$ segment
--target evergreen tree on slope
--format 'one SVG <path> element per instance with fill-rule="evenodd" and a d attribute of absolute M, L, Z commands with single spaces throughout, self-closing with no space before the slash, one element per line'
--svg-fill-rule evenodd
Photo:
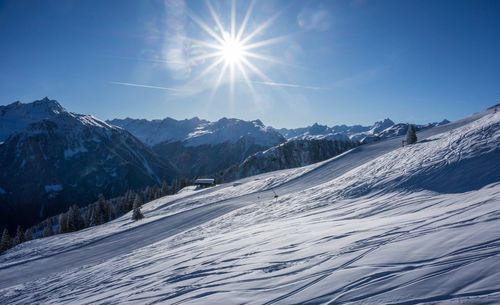
<path fill-rule="evenodd" d="M 46 225 L 43 232 L 43 236 L 46 237 L 54 235 L 53 228 L 52 229 L 53 224 L 52 223 L 52 219 L 49 218 L 47 221 Z"/>
<path fill-rule="evenodd" d="M 406 142 L 408 145 L 413 144 L 417 142 L 416 128 L 415 125 L 409 123 L 406 138 Z"/>
<path fill-rule="evenodd" d="M 18 225 L 16 232 L 16 234 L 14 240 L 14 245 L 17 245 L 23 243 L 25 241 L 24 238 L 24 231 L 21 226 Z"/>
<path fill-rule="evenodd" d="M 9 249 L 12 245 L 12 241 L 8 231 L 7 229 L 4 229 L 1 237 L 0 244 L 0 253 L 5 251 Z"/>
<path fill-rule="evenodd" d="M 132 215 L 132 219 L 135 221 L 142 219 L 144 217 L 140 209 L 141 203 L 142 205 L 142 200 L 139 194 L 137 194 L 135 199 L 134 201 Z"/>

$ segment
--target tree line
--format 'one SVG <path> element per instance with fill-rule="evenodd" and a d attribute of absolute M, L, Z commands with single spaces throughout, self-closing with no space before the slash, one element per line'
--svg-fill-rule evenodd
<path fill-rule="evenodd" d="M 7 229 L 3 230 L 0 240 L 0 253 L 1 253 L 19 244 L 33 239 L 77 231 L 90 227 L 100 225 L 115 219 L 131 211 L 133 220 L 139 220 L 144 217 L 140 209 L 143 204 L 159 198 L 177 193 L 182 188 L 191 184 L 191 180 L 184 178 L 179 179 L 174 179 L 170 185 L 165 180 L 159 185 L 147 186 L 146 188 L 137 191 L 129 190 L 122 196 L 106 199 L 104 195 L 100 194 L 97 201 L 89 205 L 82 207 L 71 205 L 67 211 L 48 218 L 37 224 L 25 230 L 21 226 L 17 226 L 15 234 L 11 236 Z"/>

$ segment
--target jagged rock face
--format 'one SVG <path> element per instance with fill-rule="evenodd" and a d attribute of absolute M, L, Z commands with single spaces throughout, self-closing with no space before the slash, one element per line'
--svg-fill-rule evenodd
<path fill-rule="evenodd" d="M 0 142 L 4 141 L 12 134 L 18 131 L 26 129 L 31 124 L 46 119 L 52 119 L 62 112 L 67 111 L 56 101 L 46 98 L 33 102 L 34 103 L 25 104 L 18 101 L 5 106 L 0 106 Z"/>
<path fill-rule="evenodd" d="M 384 138 L 388 138 L 398 136 L 402 136 L 406 134 L 408 129 L 408 124 L 400 123 L 399 124 L 395 124 L 385 129 L 378 133 L 378 137 L 382 139 Z"/>
<path fill-rule="evenodd" d="M 244 162 L 225 171 L 221 179 L 225 181 L 229 181 L 258 174 L 277 170 L 304 166 L 331 158 L 348 150 L 358 145 L 358 143 L 348 140 L 333 140 L 325 138 L 321 139 L 308 137 L 310 138 L 301 138 L 293 139 L 263 152 L 259 152 L 247 158 Z"/>
<path fill-rule="evenodd" d="M 308 127 L 293 129 L 284 129 L 277 130 L 287 139 L 297 138 L 302 136 L 319 135 L 342 134 L 349 137 L 353 141 L 357 141 L 363 144 L 372 143 L 382 139 L 397 136 L 401 136 L 406 134 L 408 124 L 404 123 L 395 124 L 391 119 L 386 118 L 386 119 L 376 122 L 371 126 L 351 125 L 353 126 L 341 125 L 337 125 L 330 127 L 324 125 L 320 125 L 316 123 Z M 417 130 L 421 130 L 450 123 L 446 119 L 438 123 L 431 123 L 424 125 L 417 125 Z"/>
<path fill-rule="evenodd" d="M 388 128 L 389 128 L 395 124 L 393 121 L 387 118 L 382 121 L 379 121 L 374 123 L 369 131 L 369 132 L 373 134 L 377 134 Z"/>
<path fill-rule="evenodd" d="M 100 192 L 109 197 L 123 194 L 126 190 L 140 188 L 157 183 L 161 180 L 173 177 L 177 172 L 171 164 L 159 159 L 151 149 L 147 147 L 125 130 L 110 125 L 91 116 L 69 113 L 61 107 L 53 107 L 55 101 L 49 101 L 45 106 L 49 111 L 37 117 L 28 111 L 31 106 L 40 109 L 43 100 L 30 104 L 10 105 L 3 108 L 5 116 L 16 117 L 7 107 L 19 109 L 24 107 L 22 118 L 31 117 L 25 128 L 10 130 L 10 134 L 0 146 L 0 207 L 1 215 L 0 224 L 7 226 L 18 224 L 28 225 L 38 220 L 65 210 L 72 204 L 85 205 L 95 201 Z"/>
<path fill-rule="evenodd" d="M 321 125 L 317 123 L 315 123 L 311 126 L 293 129 L 289 129 L 283 128 L 278 130 L 286 139 L 290 139 L 299 137 L 303 136 L 318 135 L 341 134 L 348 136 L 358 133 L 368 132 L 372 127 L 367 126 L 355 125 L 351 126 L 343 125 L 336 125 L 332 127 L 329 127 L 325 125 Z"/>
<path fill-rule="evenodd" d="M 250 121 L 245 121 L 237 119 L 223 118 L 215 122 L 211 122 L 196 118 L 179 121 L 169 118 L 165 119 L 149 121 L 128 119 L 122 120 L 113 120 L 109 122 L 126 129 L 148 144 L 152 145 L 153 150 L 160 156 L 172 161 L 180 171 L 181 175 L 186 177 L 211 176 L 230 167 L 240 163 L 252 154 L 269 148 L 284 142 L 283 136 L 273 129 L 264 125 L 260 120 Z"/>
<path fill-rule="evenodd" d="M 128 131 L 147 145 L 152 146 L 161 143 L 183 141 L 186 137 L 200 126 L 207 124 L 210 122 L 195 117 L 195 118 L 183 120 L 176 120 L 171 118 L 167 118 L 160 120 L 132 119 L 133 118 L 119 119 L 114 119 L 106 122 L 115 126 L 118 126 Z"/>
<path fill-rule="evenodd" d="M 193 146 L 188 146 L 184 143 L 179 141 L 171 143 L 169 142 L 162 143 L 154 146 L 153 149 L 159 156 L 165 156 L 175 164 L 182 175 L 187 177 L 212 176 L 230 167 L 238 164 L 242 162 L 249 156 L 255 153 L 269 148 L 269 146 L 263 146 L 256 143 L 254 138 L 250 137 L 243 137 L 235 142 L 226 141 L 228 142 L 217 144 L 208 144 Z"/>
<path fill-rule="evenodd" d="M 250 121 L 228 118 L 223 118 L 215 122 L 211 122 L 201 119 L 195 118 L 183 120 L 177 120 L 170 118 L 166 118 L 162 120 L 146 120 L 132 119 L 128 118 L 123 120 L 116 119 L 107 122 L 123 128 L 127 130 L 139 139 L 148 145 L 153 146 L 167 143 L 182 142 L 184 146 L 216 145 L 229 142 L 234 143 L 238 142 L 242 137 L 251 138 L 255 144 L 265 147 L 270 147 L 282 143 L 285 139 L 274 129 L 266 126 L 259 120 Z"/>

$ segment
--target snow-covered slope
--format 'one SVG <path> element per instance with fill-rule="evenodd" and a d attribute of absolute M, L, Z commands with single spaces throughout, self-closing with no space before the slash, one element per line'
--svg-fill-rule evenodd
<path fill-rule="evenodd" d="M 334 158 L 308 167 L 270 173 L 244 179 L 235 184 L 222 185 L 213 189 L 162 198 L 145 206 L 146 218 L 144 222 L 130 223 L 128 215 L 109 224 L 74 233 L 29 242 L 9 251 L 0 266 L 0 303 L 17 304 L 35 303 L 180 304 L 332 304 L 346 303 L 367 304 L 494 304 L 500 302 L 499 262 L 500 246 L 500 173 L 500 113 L 487 112 L 457 122 L 419 132 L 420 143 L 402 148 L 398 138 L 361 146 Z M 72 236 L 81 240 L 71 250 Z M 35 249 L 42 257 L 36 258 Z"/>

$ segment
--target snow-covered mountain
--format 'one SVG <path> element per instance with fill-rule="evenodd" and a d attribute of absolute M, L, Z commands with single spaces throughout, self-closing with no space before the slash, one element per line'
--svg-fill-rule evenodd
<path fill-rule="evenodd" d="M 195 118 L 183 120 L 177 120 L 170 118 L 166 118 L 162 120 L 128 119 L 116 119 L 108 121 L 108 123 L 121 127 L 127 130 L 146 144 L 152 146 L 162 143 L 182 142 L 184 146 L 216 145 L 217 144 L 238 142 L 242 138 L 252 139 L 253 143 L 260 146 L 267 147 L 273 146 L 284 141 L 282 136 L 272 128 L 266 126 L 259 120 L 250 121 L 228 118 L 223 118 L 215 122 L 211 122 Z"/>
<path fill-rule="evenodd" d="M 133 118 L 107 120 L 107 122 L 115 126 L 118 126 L 130 132 L 144 143 L 147 145 L 152 146 L 159 143 L 166 142 L 171 142 L 184 141 L 188 139 L 190 134 L 194 132 L 196 129 L 209 123 L 209 122 L 195 117 L 191 119 L 179 120 L 168 118 L 161 120 L 131 119 Z"/>
<path fill-rule="evenodd" d="M 56 100 L 45 99 L 25 104 L 18 102 L 0 108 L 0 132 L 3 142 L 0 146 L 0 188 L 1 216 L 0 223 L 7 226 L 19 224 L 28 225 L 35 221 L 65 210 L 72 204 L 84 205 L 95 201 L 99 193 L 104 193 L 107 197 L 120 195 L 129 189 L 134 189 L 154 184 L 178 174 L 175 168 L 168 162 L 159 159 L 153 151 L 123 129 L 110 125 L 92 116 L 67 112 Z"/>
<path fill-rule="evenodd" d="M 396 124 L 388 118 L 381 121 L 375 122 L 371 127 L 358 125 L 351 126 L 341 125 L 330 127 L 316 123 L 309 127 L 293 129 L 283 129 L 279 130 L 287 139 L 287 141 L 269 149 L 255 153 L 247 158 L 239 164 L 235 165 L 220 173 L 220 181 L 227 181 L 276 170 L 291 168 L 308 165 L 328 159 L 356 146 L 362 144 L 370 144 L 385 139 L 405 135 L 408 129 L 408 124 Z M 418 125 L 416 130 L 422 130 L 450 123 L 446 119 L 440 123 L 435 123 L 424 125 Z"/>
<path fill-rule="evenodd" d="M 315 123 L 311 126 L 292 129 L 282 128 L 277 130 L 287 139 L 295 138 L 297 137 L 311 135 L 324 135 L 341 133 L 347 135 L 368 131 L 371 128 L 359 125 L 348 126 L 346 125 L 338 125 L 331 127 Z"/>
<path fill-rule="evenodd" d="M 388 128 L 389 128 L 395 124 L 391 119 L 387 118 L 386 119 L 374 123 L 368 131 L 368 133 L 375 134 L 377 134 Z"/>
<path fill-rule="evenodd" d="M 34 102 L 29 104 L 24 104 L 19 101 L 13 103 L 5 106 L 0 106 L 0 142 L 4 141 L 13 133 L 24 130 L 29 127 L 30 124 L 42 121 L 43 120 L 48 120 L 52 119 L 61 113 L 66 111 L 57 101 L 51 100 L 46 97 L 46 98 Z"/>
<path fill-rule="evenodd" d="M 259 120 L 251 121 L 223 118 L 215 122 L 211 122 L 195 118 L 180 121 L 169 118 L 161 120 L 146 120 L 126 119 L 122 120 L 116 119 L 107 122 L 121 127 L 127 130 L 152 147 L 159 156 L 165 156 L 175 164 L 183 176 L 192 177 L 215 174 L 240 163 L 252 154 L 269 148 L 285 141 L 284 137 L 271 127 L 267 127 Z"/>
<path fill-rule="evenodd" d="M 331 158 L 359 145 L 359 143 L 351 141 L 345 134 L 338 134 L 315 135 L 303 135 L 292 138 L 283 143 L 263 151 L 258 152 L 246 158 L 243 162 L 228 169 L 222 173 L 221 181 L 231 181 L 237 179 L 272 171 L 305 166 Z"/>
<path fill-rule="evenodd" d="M 387 118 L 383 120 L 375 122 L 372 126 L 367 126 L 355 125 L 351 126 L 343 125 L 336 125 L 332 127 L 315 123 L 311 126 L 307 127 L 292 129 L 287 129 L 283 128 L 278 130 L 285 138 L 289 139 L 303 136 L 316 135 L 320 135 L 343 134 L 349 137 L 353 141 L 357 141 L 363 144 L 372 143 L 386 138 L 403 135 L 407 133 L 408 124 L 404 123 L 394 123 L 391 119 Z M 421 130 L 450 123 L 446 119 L 438 123 L 431 123 L 424 125 L 417 125 L 417 130 Z"/>
<path fill-rule="evenodd" d="M 11 304 L 57 303 L 62 304 L 83 303 L 246 304 L 496 304 L 500 302 L 500 291 L 498 255 L 500 251 L 499 211 L 500 193 L 500 114 L 487 111 L 450 124 L 420 131 L 418 144 L 401 147 L 399 138 L 389 138 L 370 145 L 362 145 L 341 155 L 314 165 L 255 176 L 206 190 L 190 190 L 143 205 L 145 219 L 133 223 L 128 214 L 110 223 L 81 231 L 27 242 L 10 250 L 0 257 L 0 303 Z"/>
<path fill-rule="evenodd" d="M 330 127 L 318 124 L 303 128 L 278 130 L 264 125 L 260 120 L 250 121 L 223 118 L 215 122 L 195 118 L 180 120 L 168 118 L 162 120 L 124 119 L 115 119 L 107 122 L 126 129 L 147 144 L 160 156 L 167 156 L 177 167 L 183 176 L 192 177 L 209 175 L 218 177 L 223 181 L 228 181 L 235 178 L 275 170 L 307 165 L 330 158 L 343 151 L 340 147 L 349 148 L 359 144 L 369 144 L 385 138 L 403 135 L 407 130 L 407 124 L 395 124 L 391 119 L 385 119 L 370 126 L 355 125 L 351 126 L 341 125 Z M 439 125 L 436 123 L 423 126 L 417 126 L 419 130 Z M 290 152 L 300 150 L 302 147 L 308 151 L 292 155 Z M 267 150 L 272 152 L 263 154 Z M 339 145 L 340 141 L 345 143 Z M 271 160 L 282 160 L 277 162 Z"/>

